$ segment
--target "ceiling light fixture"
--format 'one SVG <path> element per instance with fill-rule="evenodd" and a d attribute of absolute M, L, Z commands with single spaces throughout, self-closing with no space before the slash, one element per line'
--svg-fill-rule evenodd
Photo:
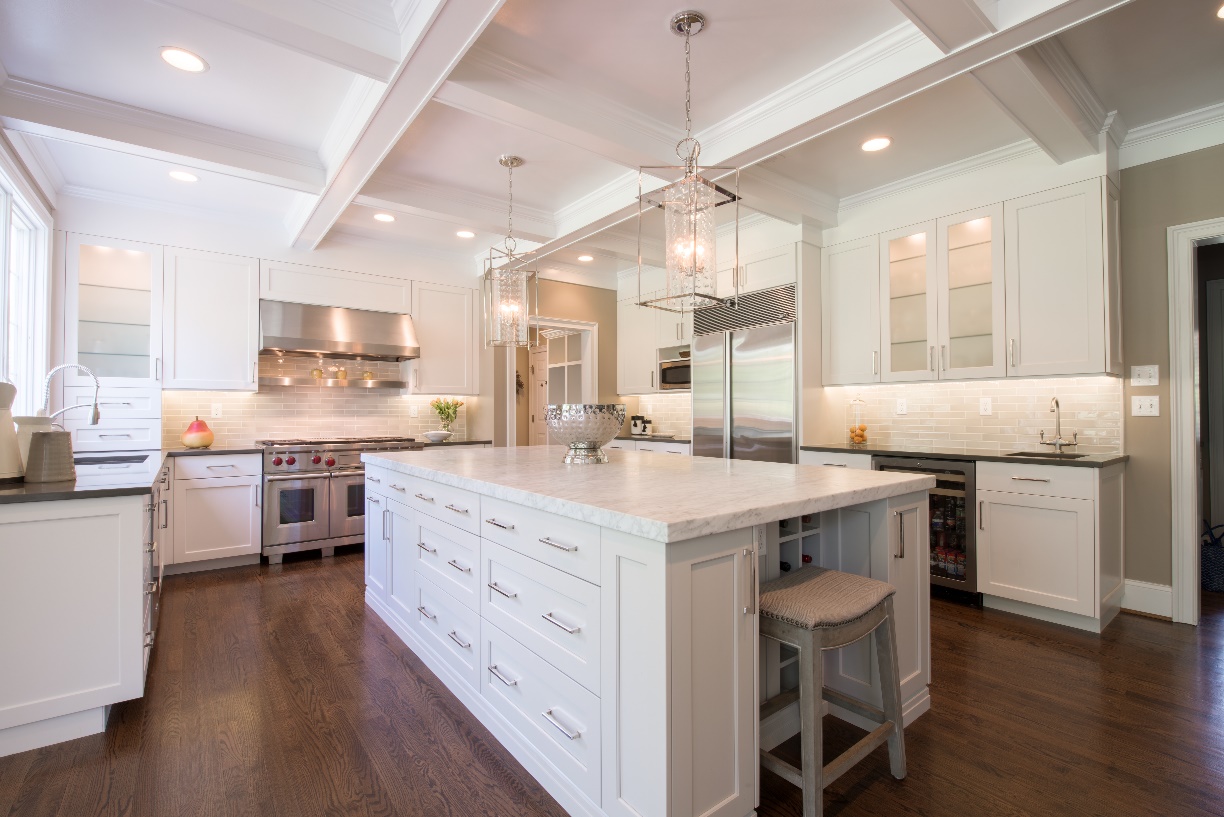
<path fill-rule="evenodd" d="M 485 313 L 485 347 L 530 347 L 539 344 L 538 331 L 534 344 L 530 332 L 532 317 L 529 301 L 529 285 L 534 284 L 536 308 L 538 314 L 538 278 L 534 266 L 535 258 L 532 252 L 519 253 L 513 234 L 513 170 L 524 165 L 522 157 L 502 154 L 497 162 L 508 171 L 508 221 L 507 234 L 502 247 L 490 247 L 484 266 L 483 285 L 483 301 Z"/>
<path fill-rule="evenodd" d="M 475 237 L 475 232 L 468 230 L 460 230 L 456 232 L 456 236 L 460 238 L 466 239 L 470 239 Z"/>
<path fill-rule="evenodd" d="M 190 172 L 179 170 L 171 170 L 168 175 L 173 179 L 177 181 L 190 183 L 198 181 L 198 177 Z"/>
<path fill-rule="evenodd" d="M 377 221 L 386 223 L 395 222 L 395 216 L 388 213 L 376 213 L 373 217 Z"/>
<path fill-rule="evenodd" d="M 166 46 L 161 49 L 161 58 L 172 67 L 191 73 L 203 73 L 209 69 L 208 63 L 197 54 L 178 47 Z"/>
<path fill-rule="evenodd" d="M 590 262 L 594 260 L 593 256 L 589 255 L 580 255 L 577 260 L 581 262 Z"/>
<path fill-rule="evenodd" d="M 701 145 L 692 135 L 691 98 L 691 38 L 705 29 L 707 22 L 704 15 L 696 11 L 684 11 L 675 15 L 668 24 L 673 33 L 684 38 L 685 73 L 685 137 L 676 144 L 676 152 L 683 162 L 682 166 L 639 168 L 638 269 L 638 304 L 676 313 L 686 313 L 698 308 L 738 302 L 738 279 L 735 275 L 735 299 L 724 299 L 716 295 L 716 240 L 715 207 L 735 203 L 734 243 L 735 253 L 734 266 L 738 268 L 739 190 L 739 167 L 701 167 L 698 163 Z M 643 300 L 641 295 L 642 263 L 642 217 L 648 207 L 663 209 L 665 230 L 666 291 L 663 297 Z M 674 176 L 681 173 L 680 179 L 650 194 L 644 192 L 645 176 Z M 734 190 L 729 190 L 703 175 L 734 176 Z"/>
<path fill-rule="evenodd" d="M 874 152 L 882 150 L 890 146 L 892 140 L 888 137 L 876 137 L 867 140 L 861 144 L 862 150 L 868 152 Z"/>
<path fill-rule="evenodd" d="M 1224 5 L 1222 5 L 1220 9 L 1217 12 L 1217 17 L 1223 19 L 1224 19 Z"/>

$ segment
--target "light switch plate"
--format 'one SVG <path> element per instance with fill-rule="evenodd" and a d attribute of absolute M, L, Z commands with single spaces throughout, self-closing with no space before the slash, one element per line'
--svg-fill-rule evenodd
<path fill-rule="evenodd" d="M 992 416 L 992 398 L 988 397 L 980 397 L 979 402 L 979 414 L 982 416 Z"/>
<path fill-rule="evenodd" d="M 1131 366 L 1131 378 L 1130 385 L 1143 387 L 1159 385 L 1159 365 L 1146 365 L 1144 366 Z"/>
<path fill-rule="evenodd" d="M 1132 416 L 1150 416 L 1154 417 L 1160 415 L 1159 406 L 1159 397 L 1153 395 L 1149 396 L 1132 396 Z"/>
<path fill-rule="evenodd" d="M 223 415 L 223 404 L 219 403 L 211 403 L 211 418 L 221 418 Z"/>
<path fill-rule="evenodd" d="M 907 401 L 903 398 L 897 398 L 895 406 L 895 415 L 899 416 L 903 415 L 907 415 Z"/>
<path fill-rule="evenodd" d="M 419 407 L 415 405 L 409 405 L 409 417 L 415 418 L 419 417 Z"/>

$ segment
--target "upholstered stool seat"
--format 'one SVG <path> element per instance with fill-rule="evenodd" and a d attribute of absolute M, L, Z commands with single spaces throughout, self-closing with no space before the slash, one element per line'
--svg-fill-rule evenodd
<path fill-rule="evenodd" d="M 871 578 L 815 567 L 802 569 L 761 586 L 759 633 L 798 649 L 802 768 L 797 768 L 762 749 L 761 765 L 803 789 L 803 817 L 819 817 L 823 810 L 823 789 L 884 742 L 888 744 L 892 776 L 902 780 L 906 774 L 900 690 L 892 599 L 896 588 Z M 823 685 L 822 650 L 845 646 L 874 633 L 883 710 Z M 826 700 L 880 725 L 828 765 L 823 763 L 822 726 L 822 700 Z M 762 704 L 762 718 L 793 702 L 796 691 L 787 692 Z"/>

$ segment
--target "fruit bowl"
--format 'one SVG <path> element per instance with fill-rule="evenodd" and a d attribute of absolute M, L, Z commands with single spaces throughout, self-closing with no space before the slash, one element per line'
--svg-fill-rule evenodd
<path fill-rule="evenodd" d="M 614 439 L 622 429 L 626 415 L 626 406 L 622 404 L 555 404 L 546 406 L 545 417 L 551 439 L 558 444 L 569 446 L 563 462 L 573 464 L 591 464 L 608 462 L 608 456 L 601 450 L 601 446 Z"/>
<path fill-rule="evenodd" d="M 453 432 L 440 430 L 424 432 L 423 435 L 430 443 L 439 443 L 447 441 L 453 436 Z"/>

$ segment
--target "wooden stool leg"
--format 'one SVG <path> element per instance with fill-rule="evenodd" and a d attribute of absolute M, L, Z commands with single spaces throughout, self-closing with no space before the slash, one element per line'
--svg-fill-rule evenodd
<path fill-rule="evenodd" d="M 808 631 L 803 639 L 798 664 L 800 668 L 800 704 L 803 811 L 803 817 L 820 817 L 823 813 L 823 734 L 822 721 L 823 655 L 814 633 Z"/>
<path fill-rule="evenodd" d="M 886 719 L 893 722 L 895 728 L 887 740 L 892 774 L 896 779 L 904 779 L 906 775 L 906 763 L 904 743 L 903 720 L 893 606 L 893 600 L 890 596 L 884 603 L 886 618 L 884 625 L 876 628 L 875 635 L 877 661 L 881 683 L 883 710 Z"/>

